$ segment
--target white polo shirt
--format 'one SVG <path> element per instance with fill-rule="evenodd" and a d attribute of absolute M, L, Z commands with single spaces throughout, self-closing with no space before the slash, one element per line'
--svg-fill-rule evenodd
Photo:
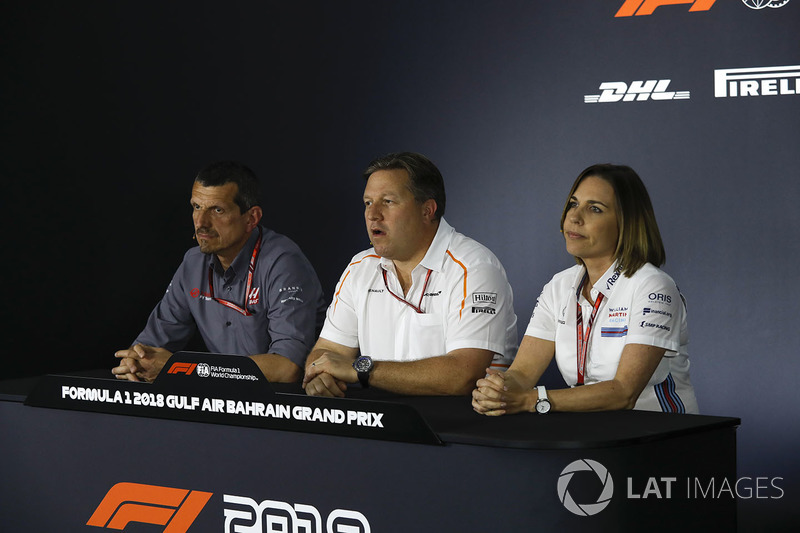
<path fill-rule="evenodd" d="M 629 343 L 657 346 L 666 350 L 665 354 L 633 408 L 643 410 L 688 413 L 699 412 L 689 373 L 687 318 L 685 302 L 672 278 L 656 267 L 648 263 L 643 266 L 630 278 L 616 271 L 616 263 L 592 286 L 591 295 L 594 300 L 600 292 L 604 295 L 590 333 L 585 376 L 585 384 L 611 380 L 615 376 L 623 348 Z M 575 386 L 578 378 L 577 359 L 577 302 L 581 305 L 584 329 L 586 328 L 594 308 L 580 293 L 579 287 L 586 271 L 582 265 L 577 265 L 555 275 L 545 287 L 538 299 L 525 335 L 555 342 L 555 358 L 561 374 L 568 385 Z"/>
<path fill-rule="evenodd" d="M 355 255 L 338 282 L 320 337 L 339 344 L 354 348 L 376 360 L 408 361 L 443 355 L 456 349 L 473 348 L 490 350 L 496 354 L 492 366 L 507 368 L 517 351 L 517 331 L 512 292 L 502 265 L 492 252 L 479 243 L 455 231 L 445 220 L 441 219 L 435 236 L 423 259 L 412 272 L 412 285 L 405 298 L 392 261 L 377 255 L 374 248 Z"/>

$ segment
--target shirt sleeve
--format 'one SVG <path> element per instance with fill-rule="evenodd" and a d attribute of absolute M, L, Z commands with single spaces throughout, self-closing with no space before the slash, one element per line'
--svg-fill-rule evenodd
<path fill-rule="evenodd" d="M 632 302 L 627 339 L 626 344 L 634 343 L 659 347 L 667 350 L 667 356 L 674 355 L 680 348 L 681 328 L 685 313 L 684 301 L 674 281 L 667 275 L 659 272 L 642 280 L 641 284 L 635 290 Z"/>
<path fill-rule="evenodd" d="M 183 262 L 175 274 L 160 302 L 156 306 L 151 313 L 144 329 L 137 337 L 133 344 L 143 344 L 163 348 L 171 352 L 175 352 L 181 350 L 196 332 L 197 327 L 186 300 L 186 291 L 184 285 L 184 277 L 185 266 Z"/>
<path fill-rule="evenodd" d="M 352 262 L 342 275 L 338 283 L 331 303 L 327 310 L 325 321 L 321 332 L 320 337 L 335 343 L 352 348 L 359 348 L 358 331 L 358 316 L 356 312 L 355 291 L 355 280 L 350 278 L 356 265 Z"/>
<path fill-rule="evenodd" d="M 271 341 L 267 352 L 284 356 L 302 368 L 306 358 L 316 339 L 317 325 L 324 309 L 324 298 L 319 280 L 311 264 L 299 250 L 288 250 L 278 256 L 269 264 L 267 285 L 268 289 L 268 331 Z"/>
<path fill-rule="evenodd" d="M 446 349 L 448 353 L 456 349 L 471 348 L 485 349 L 509 357 L 513 357 L 517 342 L 516 319 L 513 304 L 513 293 L 502 268 L 490 263 L 480 263 L 468 269 L 463 266 L 464 274 L 450 288 L 446 338 Z"/>
<path fill-rule="evenodd" d="M 555 296 L 555 282 L 552 280 L 545 285 L 538 298 L 530 320 L 524 335 L 550 341 L 555 341 L 556 333 L 556 314 L 557 304 Z"/>

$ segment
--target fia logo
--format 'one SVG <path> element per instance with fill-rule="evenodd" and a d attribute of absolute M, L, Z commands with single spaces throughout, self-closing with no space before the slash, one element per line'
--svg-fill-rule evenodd
<path fill-rule="evenodd" d="M 624 82 L 602 82 L 599 87 L 601 94 L 589 95 L 584 95 L 584 103 L 608 103 L 624 101 L 624 102 L 654 100 L 674 100 L 690 98 L 690 91 L 667 91 L 671 79 L 663 79 L 659 80 L 634 81 L 629 85 Z"/>

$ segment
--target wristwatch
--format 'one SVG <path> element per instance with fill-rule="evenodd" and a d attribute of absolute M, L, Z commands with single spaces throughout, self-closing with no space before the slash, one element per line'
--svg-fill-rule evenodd
<path fill-rule="evenodd" d="M 546 387 L 539 385 L 541 386 L 537 386 L 538 395 L 538 399 L 535 406 L 536 412 L 539 414 L 547 414 L 551 409 L 551 404 L 547 396 Z"/>
<path fill-rule="evenodd" d="M 362 355 L 357 358 L 353 363 L 353 367 L 357 372 L 359 381 L 364 389 L 369 387 L 369 377 L 373 367 L 373 361 L 371 357 Z"/>

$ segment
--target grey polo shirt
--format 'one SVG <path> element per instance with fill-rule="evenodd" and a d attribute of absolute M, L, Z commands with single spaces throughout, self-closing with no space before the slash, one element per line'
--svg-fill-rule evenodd
<path fill-rule="evenodd" d="M 203 254 L 197 246 L 187 251 L 165 294 L 150 315 L 146 327 L 133 342 L 164 348 L 172 352 L 182 349 L 197 330 L 212 353 L 247 355 L 275 353 L 288 358 L 302 368 L 321 328 L 326 308 L 320 283 L 313 267 L 296 244 L 286 237 L 263 227 L 262 243 L 255 269 L 250 295 L 245 295 L 249 265 L 259 232 L 254 231 L 227 271 L 223 271 L 215 254 Z M 253 315 L 246 316 L 213 300 L 209 291 L 209 265 L 213 268 L 214 296 L 244 307 L 246 297 L 249 301 L 247 308 Z"/>

